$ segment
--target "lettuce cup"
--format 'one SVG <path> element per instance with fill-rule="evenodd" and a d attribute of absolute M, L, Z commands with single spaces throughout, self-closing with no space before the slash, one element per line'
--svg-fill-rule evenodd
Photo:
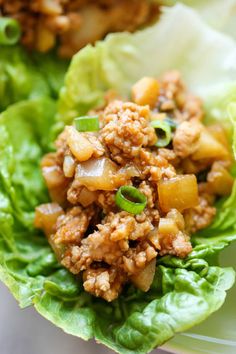
<path fill-rule="evenodd" d="M 33 305 L 39 313 L 68 333 L 87 340 L 93 338 L 119 353 L 147 353 L 175 335 L 201 322 L 223 305 L 228 289 L 232 287 L 235 277 L 234 269 L 219 266 L 218 254 L 235 239 L 235 151 L 236 45 L 233 40 L 207 26 L 194 11 L 182 5 L 178 5 L 165 11 L 159 23 L 148 29 L 132 34 L 128 33 L 109 35 L 106 40 L 85 48 L 73 57 L 57 105 L 52 98 L 40 97 L 16 103 L 0 115 L 1 150 L 0 159 L 0 237 L 0 276 L 22 307 Z"/>

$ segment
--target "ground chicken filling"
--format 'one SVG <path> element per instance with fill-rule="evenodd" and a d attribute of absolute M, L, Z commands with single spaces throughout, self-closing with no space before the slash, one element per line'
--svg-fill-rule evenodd
<path fill-rule="evenodd" d="M 59 41 L 59 55 L 66 57 L 70 57 L 74 54 L 81 48 L 88 43 L 92 43 L 99 39 L 103 38 L 108 32 L 126 31 L 133 31 L 142 26 L 151 22 L 157 17 L 159 9 L 158 5 L 146 0 L 64 0 L 0 0 L 0 11 L 3 16 L 10 16 L 15 18 L 20 22 L 23 32 L 22 43 L 29 48 L 45 52 L 54 47 L 57 41 Z"/>
<path fill-rule="evenodd" d="M 168 72 L 161 80 L 146 77 L 137 82 L 131 89 L 132 102 L 112 100 L 95 112 L 91 112 L 92 117 L 96 112 L 99 129 L 95 132 L 81 132 L 75 124 L 66 127 L 56 140 L 56 152 L 45 155 L 41 162 L 42 171 L 52 202 L 36 207 L 35 226 L 42 229 L 61 264 L 74 274 L 82 273 L 84 288 L 87 292 L 111 302 L 118 297 L 125 283 L 130 282 L 143 291 L 148 291 L 152 283 L 155 272 L 157 258 L 167 254 L 185 258 L 192 250 L 190 239 L 191 234 L 210 225 L 216 213 L 214 205 L 216 198 L 229 195 L 233 184 L 233 179 L 229 172 L 231 164 L 231 153 L 223 127 L 219 124 L 204 126 L 202 122 L 204 115 L 201 100 L 188 92 L 182 81 L 178 72 Z M 123 196 L 131 209 L 117 199 L 121 190 L 135 190 L 145 203 L 139 202 L 128 196 Z M 137 205 L 141 208 L 138 212 Z"/>

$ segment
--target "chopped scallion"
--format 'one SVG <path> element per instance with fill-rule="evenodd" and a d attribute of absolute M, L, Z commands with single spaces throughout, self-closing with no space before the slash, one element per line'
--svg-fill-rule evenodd
<path fill-rule="evenodd" d="M 161 120 L 155 120 L 151 122 L 151 126 L 155 129 L 158 139 L 156 144 L 154 144 L 158 147 L 166 147 L 170 142 L 172 138 L 171 129 L 170 125 L 166 122 Z"/>
<path fill-rule="evenodd" d="M 6 17 L 0 17 L 0 44 L 5 45 L 13 45 L 17 43 L 20 37 L 21 33 L 21 31 L 19 23 L 14 19 Z"/>
<path fill-rule="evenodd" d="M 165 121 L 170 126 L 172 131 L 175 131 L 177 127 L 178 124 L 172 119 L 167 117 L 167 118 L 164 119 L 164 123 Z"/>
<path fill-rule="evenodd" d="M 75 117 L 74 121 L 76 128 L 79 132 L 91 132 L 98 131 L 99 129 L 99 120 L 98 116 L 84 116 L 76 118 Z"/>
<path fill-rule="evenodd" d="M 123 186 L 121 187 L 120 187 L 116 194 L 115 199 L 116 205 L 121 209 L 128 212 L 133 214 L 137 214 L 141 213 L 144 209 L 147 203 L 147 199 L 145 195 L 141 193 L 138 189 L 132 186 Z"/>

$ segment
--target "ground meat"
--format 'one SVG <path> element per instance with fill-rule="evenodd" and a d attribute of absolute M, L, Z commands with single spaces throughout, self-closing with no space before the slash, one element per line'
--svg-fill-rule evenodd
<path fill-rule="evenodd" d="M 131 282 L 142 291 L 148 290 L 154 277 L 156 258 L 166 255 L 171 255 L 182 258 L 186 257 L 192 249 L 189 235 L 210 225 L 216 212 L 214 205 L 216 195 L 228 195 L 232 190 L 233 179 L 229 172 L 232 160 L 229 155 L 220 155 L 217 160 L 211 157 L 200 160 L 192 160 L 201 147 L 198 143 L 203 126 L 200 122 L 203 114 L 200 100 L 188 93 L 177 72 L 171 72 L 165 76 L 161 82 L 151 78 L 145 78 L 136 85 L 134 99 L 151 97 L 153 104 L 144 106 L 129 102 L 108 99 L 107 106 L 88 113 L 99 116 L 101 128 L 97 133 L 78 133 L 75 128 L 67 126 L 56 141 L 56 152 L 46 155 L 42 162 L 42 171 L 52 199 L 64 197 L 55 211 L 60 214 L 47 215 L 51 208 L 43 206 L 36 210 L 37 218 L 34 224 L 46 231 L 48 240 L 61 264 L 74 274 L 82 273 L 85 290 L 108 301 L 117 298 L 126 282 Z M 131 186 L 137 188 L 148 200 L 142 212 L 136 215 L 124 211 L 125 207 L 117 202 L 116 194 L 119 186 Z M 172 139 L 166 148 L 156 148 L 156 133 L 150 123 L 154 120 L 170 122 L 171 118 Z M 209 127 L 207 131 L 221 141 L 217 128 Z M 131 202 L 136 202 L 136 197 L 126 195 Z M 227 138 L 222 141 L 228 152 Z M 159 90 L 153 92 L 151 82 Z M 205 147 L 207 153 L 207 143 Z"/>
<path fill-rule="evenodd" d="M 53 238 L 55 244 L 79 244 L 84 235 L 93 216 L 95 212 L 93 207 L 88 207 L 87 209 L 80 207 L 73 207 L 64 215 L 58 217 L 56 225 L 56 232 Z"/>
<path fill-rule="evenodd" d="M 102 120 L 104 125 L 100 133 L 102 141 L 107 147 L 113 160 L 120 164 L 124 163 L 125 160 L 129 160 L 139 156 L 142 146 L 154 145 L 157 139 L 154 128 L 149 125 L 149 116 L 150 112 L 148 106 L 139 106 L 133 103 L 127 102 L 125 103 L 121 101 L 115 101 L 109 104 L 105 110 Z"/>
<path fill-rule="evenodd" d="M 119 271 L 118 272 L 116 268 L 112 267 L 108 269 L 104 268 L 94 269 L 90 268 L 83 273 L 84 289 L 88 292 L 98 297 L 102 297 L 109 302 L 117 298 L 120 293 L 122 289 L 123 284 L 127 281 L 127 277 L 124 272 Z"/>
<path fill-rule="evenodd" d="M 158 10 L 159 6 L 152 2 L 145 0 L 120 0 L 119 2 L 108 0 L 80 0 L 76 1 L 52 0 L 35 0 L 31 1 L 25 0 L 1 0 L 0 5 L 0 11 L 5 16 L 11 16 L 15 18 L 20 22 L 22 29 L 22 36 L 21 40 L 24 45 L 29 48 L 45 52 L 54 47 L 57 42 L 59 42 L 58 51 L 61 56 L 66 57 L 70 57 L 86 44 L 102 38 L 109 32 L 124 31 L 124 30 L 133 31 L 143 25 L 151 22 L 158 14 Z"/>
<path fill-rule="evenodd" d="M 147 200 L 147 206 L 150 208 L 154 208 L 157 202 L 157 191 L 155 187 L 149 183 L 145 181 L 143 181 L 139 186 L 139 190 L 146 196 Z"/>
<path fill-rule="evenodd" d="M 175 167 L 177 167 L 178 166 L 180 162 L 180 158 L 177 155 L 175 151 L 170 149 L 164 148 L 160 148 L 158 151 L 160 157 L 164 158 L 166 160 L 170 163 Z"/>
<path fill-rule="evenodd" d="M 144 237 L 151 231 L 153 227 L 151 221 L 148 216 L 144 212 L 136 216 L 130 214 L 124 211 L 115 214 L 110 212 L 104 220 L 104 225 L 100 228 L 102 231 L 104 226 L 110 228 L 110 239 L 114 241 L 127 240 L 136 240 Z"/>
<path fill-rule="evenodd" d="M 209 187 L 208 183 L 202 183 L 200 184 L 199 185 L 199 205 L 194 208 L 189 209 L 185 211 L 184 215 L 186 224 L 186 228 L 187 232 L 191 233 L 191 234 L 208 226 L 211 224 L 216 213 L 216 209 L 213 205 L 215 198 L 215 196 L 211 193 L 211 189 Z"/>
<path fill-rule="evenodd" d="M 167 159 L 157 152 L 149 149 L 148 148 L 144 149 L 142 148 L 140 151 L 139 157 L 134 159 L 134 161 L 137 167 L 140 171 L 140 178 L 143 179 L 147 179 L 154 182 L 157 182 L 163 178 L 170 178 L 175 176 L 176 172 L 174 166 L 168 163 Z"/>
<path fill-rule="evenodd" d="M 161 82 L 161 93 L 158 99 L 158 106 L 161 111 L 170 113 L 178 122 L 182 122 L 188 120 L 193 120 L 197 121 L 201 120 L 203 116 L 203 112 L 202 103 L 200 99 L 190 93 L 188 93 L 178 71 L 171 71 L 165 74 Z"/>
<path fill-rule="evenodd" d="M 203 116 L 202 101 L 197 97 L 193 95 L 188 93 L 186 96 L 183 108 L 181 114 L 182 115 L 181 120 L 187 120 L 198 121 L 202 120 Z"/>
<path fill-rule="evenodd" d="M 165 237 L 164 237 L 159 240 L 161 249 L 160 254 L 161 255 L 171 254 L 181 258 L 185 258 L 191 251 L 192 247 L 189 236 L 183 232 L 179 231 L 176 235 L 169 235 Z"/>
<path fill-rule="evenodd" d="M 72 273 L 76 274 L 83 270 L 87 269 L 94 261 L 99 262 L 104 262 L 110 265 L 116 264 L 119 269 L 124 269 L 124 261 L 123 256 L 127 254 L 128 258 L 136 257 L 140 248 L 138 248 L 130 254 L 129 249 L 129 240 L 139 242 L 139 239 L 143 240 L 153 228 L 152 224 L 149 217 L 143 213 L 137 216 L 134 216 L 126 212 L 121 212 L 119 213 L 109 213 L 104 219 L 103 224 L 97 225 L 98 230 L 91 234 L 86 238 L 82 240 L 80 246 L 72 246 L 67 252 L 62 262 L 62 264 L 68 268 Z M 147 261 L 149 261 L 151 252 L 148 251 Z M 154 248 L 152 254 L 156 253 Z M 144 247 L 147 248 L 148 244 Z"/>
<path fill-rule="evenodd" d="M 99 207 L 101 207 L 104 213 L 108 213 L 109 211 L 113 211 L 118 208 L 117 207 L 115 203 L 115 193 L 113 190 L 112 192 L 108 191 L 100 191 L 98 194 L 98 196 L 96 202 Z"/>
<path fill-rule="evenodd" d="M 178 71 L 172 70 L 174 71 L 167 72 L 163 77 L 161 81 L 161 90 L 162 96 L 161 94 L 159 98 L 161 106 L 160 108 L 164 111 L 169 109 L 167 107 L 167 101 L 172 102 L 172 105 L 168 107 L 172 109 L 178 106 L 182 108 L 184 104 L 185 98 L 185 90 L 186 92 L 185 86 Z"/>
<path fill-rule="evenodd" d="M 152 259 L 156 257 L 158 252 L 157 251 L 154 246 L 145 240 L 140 240 L 142 241 L 138 243 L 138 246 L 134 248 L 130 247 L 123 257 L 123 262 L 122 266 L 126 273 L 130 276 L 139 273 L 141 269 L 145 268 L 145 267 Z"/>
<path fill-rule="evenodd" d="M 74 179 L 67 191 L 67 197 L 68 201 L 72 204 L 77 204 L 78 202 L 79 196 L 83 188 L 84 188 L 78 180 Z"/>
<path fill-rule="evenodd" d="M 199 230 L 205 228 L 211 224 L 216 213 L 216 211 L 215 207 L 209 205 L 206 199 L 200 197 L 199 205 L 197 207 L 187 210 L 185 213 L 186 228 L 189 233 L 194 233 Z"/>
<path fill-rule="evenodd" d="M 202 125 L 194 121 L 192 122 L 185 121 L 178 126 L 174 135 L 173 142 L 173 148 L 176 155 L 182 158 L 185 158 L 194 153 L 197 149 L 202 127 Z"/>
<path fill-rule="evenodd" d="M 110 227 L 106 225 L 98 225 L 100 230 L 95 232 L 91 234 L 86 238 L 83 239 L 80 246 L 75 245 L 71 247 L 69 247 L 62 260 L 62 264 L 67 268 L 74 274 L 77 274 L 84 270 L 88 269 L 94 261 L 99 262 L 105 262 L 110 265 L 114 264 L 118 267 L 124 250 L 127 246 L 127 242 L 112 242 L 110 239 Z"/>
<path fill-rule="evenodd" d="M 62 132 L 57 138 L 55 142 L 55 146 L 57 149 L 56 154 L 57 158 L 60 162 L 60 163 L 62 167 L 63 163 L 65 155 L 69 155 L 71 154 L 67 144 L 66 139 L 67 135 L 66 130 L 63 130 Z"/>

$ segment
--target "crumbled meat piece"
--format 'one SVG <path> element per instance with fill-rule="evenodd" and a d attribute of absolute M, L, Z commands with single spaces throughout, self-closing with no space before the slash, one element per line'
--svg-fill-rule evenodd
<path fill-rule="evenodd" d="M 189 233 L 194 233 L 199 230 L 205 228 L 211 224 L 216 213 L 216 208 L 212 206 L 210 206 L 205 198 L 200 197 L 199 205 L 197 207 L 190 209 L 185 212 L 185 216 L 186 228 Z"/>
<path fill-rule="evenodd" d="M 170 254 L 182 258 L 186 257 L 191 251 L 192 247 L 189 236 L 183 232 L 179 231 L 176 235 L 168 235 L 164 237 L 163 237 L 159 240 L 161 248 L 160 255 Z"/>
<path fill-rule="evenodd" d="M 86 238 L 82 240 L 80 246 L 72 246 L 65 254 L 62 264 L 68 268 L 72 273 L 76 274 L 83 270 L 87 269 L 91 265 L 93 261 L 101 262 L 102 261 L 110 265 L 116 264 L 118 268 L 122 269 L 123 265 L 123 257 L 129 249 L 129 240 L 134 240 L 145 239 L 153 227 L 149 217 L 142 213 L 142 218 L 134 216 L 126 212 L 122 212 L 115 214 L 110 212 L 104 219 L 103 224 L 97 225 L 98 230 L 91 234 Z"/>
<path fill-rule="evenodd" d="M 104 220 L 106 227 L 109 225 L 110 229 L 110 239 L 115 241 L 124 240 L 136 240 L 140 238 L 144 237 L 151 231 L 153 227 L 150 219 L 144 212 L 136 216 L 123 211 L 115 214 L 110 212 Z M 101 231 L 103 228 L 101 226 Z"/>
<path fill-rule="evenodd" d="M 186 97 L 184 106 L 182 111 L 182 115 L 181 119 L 183 120 L 200 121 L 201 121 L 203 117 L 202 102 L 199 98 L 191 94 L 187 94 Z"/>
<path fill-rule="evenodd" d="M 115 192 L 113 191 L 100 191 L 98 194 L 97 200 L 96 202 L 102 209 L 104 213 L 109 213 L 107 212 L 112 211 L 117 208 L 115 202 Z"/>
<path fill-rule="evenodd" d="M 147 200 L 147 205 L 149 208 L 153 208 L 156 206 L 157 198 L 157 187 L 155 188 L 149 183 L 145 181 L 143 181 L 139 186 L 139 190 L 146 196 Z"/>
<path fill-rule="evenodd" d="M 162 157 L 170 163 L 175 167 L 179 165 L 180 159 L 177 155 L 175 151 L 171 149 L 164 148 L 160 148 L 158 151 L 160 157 Z"/>
<path fill-rule="evenodd" d="M 165 91 L 165 97 L 166 97 L 171 100 L 176 98 L 177 95 L 184 95 L 185 91 L 185 87 L 183 82 L 181 79 L 180 73 L 177 71 L 175 69 L 164 74 L 162 80 L 161 79 L 162 89 L 164 93 Z"/>
<path fill-rule="evenodd" d="M 84 289 L 88 292 L 98 297 L 102 297 L 108 302 L 112 301 L 117 298 L 120 293 L 122 289 L 123 284 L 127 281 L 126 275 L 122 272 L 117 270 L 113 267 L 107 269 L 103 268 L 95 269 L 90 268 L 83 272 Z"/>
<path fill-rule="evenodd" d="M 67 142 L 67 135 L 66 130 L 63 130 L 63 131 L 57 138 L 55 142 L 55 147 L 57 148 L 56 155 L 59 160 L 61 162 L 61 166 L 63 164 L 64 156 L 67 155 L 71 155 L 71 153 L 68 147 Z"/>
<path fill-rule="evenodd" d="M 74 274 L 77 274 L 86 269 L 95 261 L 99 262 L 103 261 L 110 265 L 116 264 L 118 268 L 119 261 L 123 253 L 123 251 L 118 242 L 112 242 L 110 239 L 110 226 L 105 224 L 101 231 L 101 227 L 103 225 L 99 225 L 100 230 L 95 232 L 82 240 L 80 246 L 75 245 L 69 248 L 65 254 L 62 260 L 62 264 L 67 268 Z M 125 249 L 127 246 L 125 243 Z"/>
<path fill-rule="evenodd" d="M 202 127 L 199 123 L 193 121 L 193 122 L 184 121 L 183 123 L 182 123 L 178 126 L 174 135 L 173 141 L 173 145 L 174 151 L 176 155 L 182 158 L 185 158 L 194 153 L 197 149 L 200 136 Z"/>
<path fill-rule="evenodd" d="M 215 196 L 211 193 L 211 189 L 209 187 L 208 183 L 203 183 L 199 184 L 199 203 L 196 207 L 186 210 L 184 214 L 186 226 L 186 230 L 190 233 L 194 233 L 199 230 L 205 228 L 211 224 L 216 213 L 216 209 L 213 205 L 215 198 Z"/>
<path fill-rule="evenodd" d="M 139 242 L 137 247 L 133 248 L 132 247 L 128 249 L 128 250 L 123 257 L 123 268 L 128 275 L 132 275 L 137 273 L 147 265 L 152 259 L 156 257 L 158 252 L 157 251 L 154 246 L 148 242 L 144 240 L 144 241 Z"/>
<path fill-rule="evenodd" d="M 180 122 L 192 120 L 199 121 L 202 119 L 203 115 L 202 103 L 199 98 L 187 92 L 184 84 L 182 80 L 178 71 L 171 71 L 165 74 L 161 82 L 161 93 L 159 97 L 158 105 L 161 111 L 171 111 L 176 120 Z"/>
<path fill-rule="evenodd" d="M 149 116 L 150 112 L 148 106 L 139 106 L 133 103 L 119 101 L 111 102 L 104 111 L 103 120 L 104 125 L 100 132 L 101 139 L 108 149 L 112 158 L 121 165 L 126 160 L 139 156 L 140 151 L 142 147 L 154 145 L 157 139 L 154 128 L 149 125 Z"/>
<path fill-rule="evenodd" d="M 84 187 L 81 184 L 78 180 L 74 179 L 67 191 L 67 198 L 70 203 L 75 205 L 76 204 L 78 203 L 78 199 L 81 192 Z"/>
<path fill-rule="evenodd" d="M 56 232 L 52 239 L 53 239 L 56 244 L 79 244 L 85 233 L 92 218 L 94 214 L 94 210 L 91 206 L 86 209 L 81 207 L 73 207 L 64 215 L 59 216 L 57 220 L 56 227 Z"/>
<path fill-rule="evenodd" d="M 149 149 L 147 148 L 145 149 L 141 148 L 139 158 L 134 159 L 135 163 L 137 167 L 140 171 L 140 178 L 143 179 L 147 179 L 152 181 L 157 182 L 163 178 L 170 178 L 175 176 L 176 172 L 174 166 L 168 163 L 167 159 L 160 154 Z"/>

